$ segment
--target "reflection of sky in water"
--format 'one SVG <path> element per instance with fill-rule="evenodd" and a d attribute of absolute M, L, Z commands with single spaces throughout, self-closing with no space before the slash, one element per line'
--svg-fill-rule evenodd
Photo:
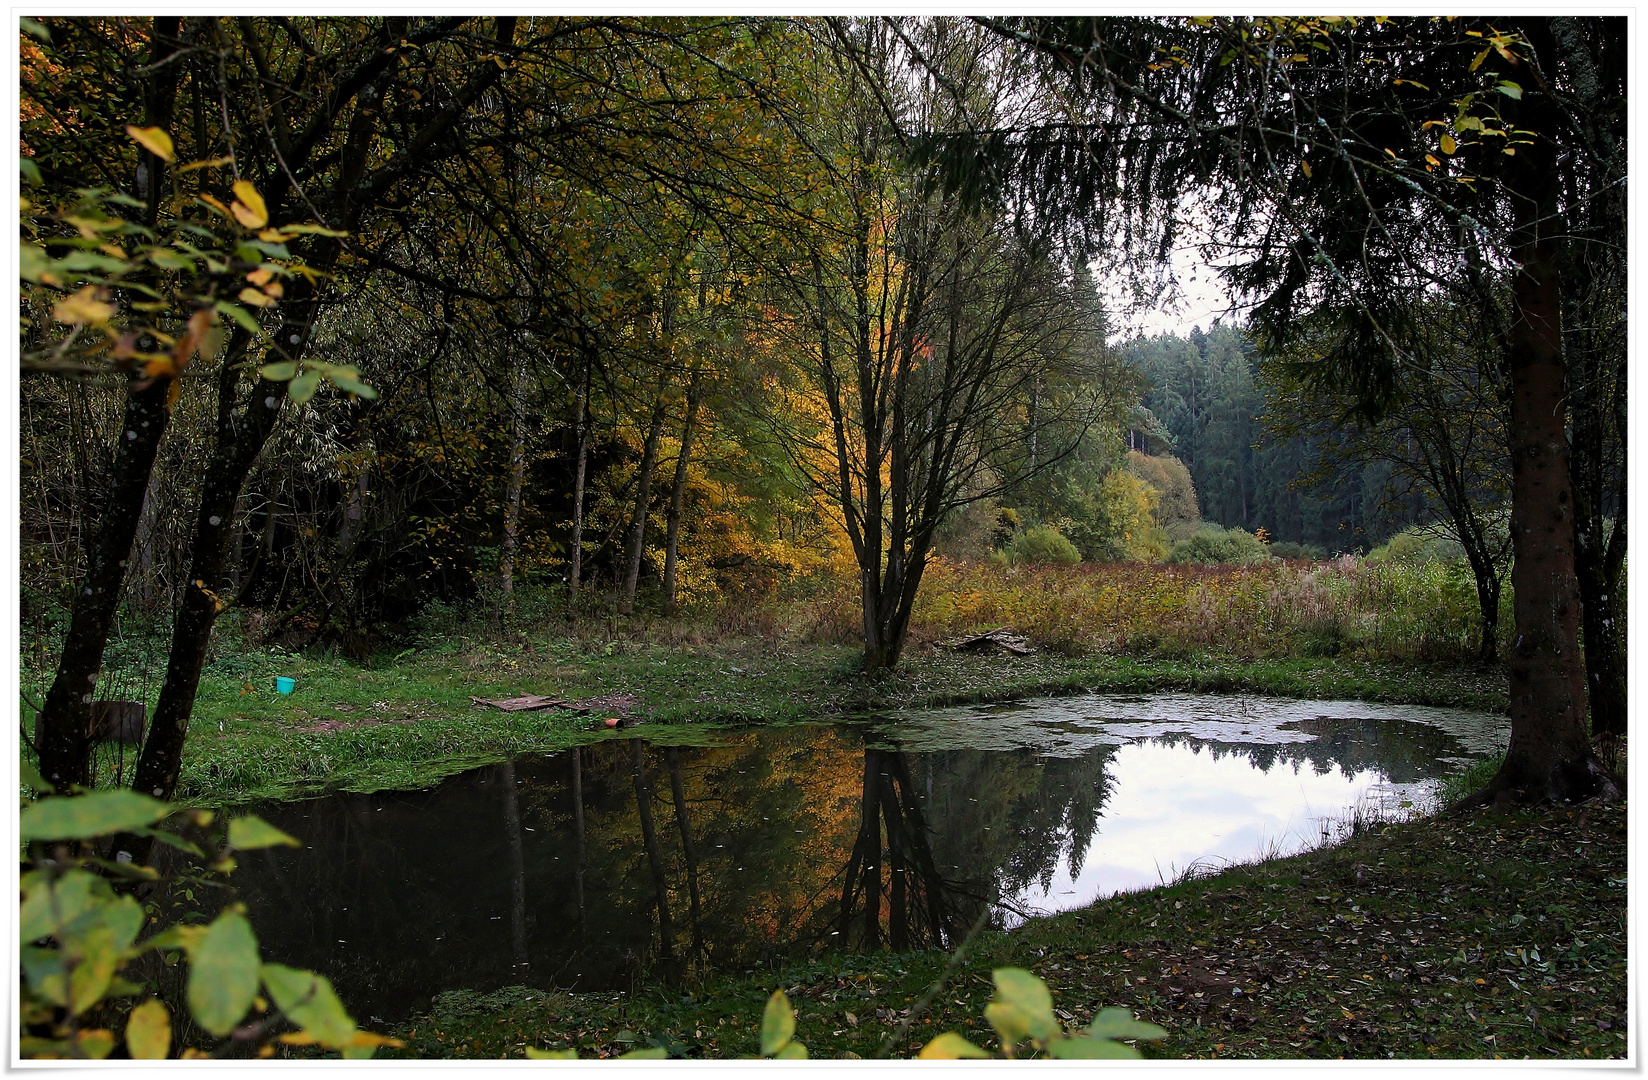
<path fill-rule="evenodd" d="M 1344 772 L 1339 766 L 1320 774 L 1307 763 L 1278 761 L 1266 772 L 1237 752 L 1215 759 L 1211 751 L 1186 745 L 1168 746 L 1151 739 L 1118 747 L 1108 769 L 1112 782 L 1097 831 L 1078 875 L 1072 880 L 1067 859 L 1062 859 L 1046 891 L 1036 882 L 1012 899 L 1022 910 L 1048 912 L 1079 907 L 1110 894 L 1153 886 L 1172 880 L 1199 859 L 1218 863 L 1251 861 L 1273 851 L 1294 852 L 1321 841 L 1324 827 L 1333 828 L 1360 802 L 1375 801 L 1392 810 L 1404 799 L 1422 798 L 1427 785 L 1392 785 L 1377 771 Z"/>

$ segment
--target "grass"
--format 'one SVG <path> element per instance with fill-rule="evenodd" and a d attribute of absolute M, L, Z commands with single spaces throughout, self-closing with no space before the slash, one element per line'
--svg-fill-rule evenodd
<path fill-rule="evenodd" d="M 1339 845 L 1104 900 L 1084 909 L 983 936 L 891 1055 L 906 1058 L 939 1032 L 957 1029 L 986 1047 L 993 1041 L 983 1015 L 993 966 L 1024 965 L 1046 981 L 1068 1026 L 1083 1025 L 1098 1008 L 1122 1005 L 1169 1031 L 1145 1056 L 1176 1058 L 1619 1058 L 1626 1054 L 1626 813 L 1622 806 L 1497 815 L 1486 812 L 1369 826 Z M 409 1045 L 384 1057 L 520 1058 L 527 1046 L 579 1049 L 583 1056 L 606 1057 L 651 1044 L 688 1057 L 751 1056 L 766 995 L 783 986 L 799 1012 L 797 1035 L 817 1057 L 874 1057 L 948 962 L 944 952 L 830 956 L 769 971 L 734 973 L 695 985 L 643 987 L 630 994 L 569 994 L 520 989 L 493 999 L 488 1008 L 414 1017 L 394 1032 Z"/>
<path fill-rule="evenodd" d="M 1091 692 L 1195 691 L 1439 705 L 1503 712 L 1506 692 L 1495 673 L 1444 666 L 1329 657 L 1249 658 L 1208 653 L 1175 658 L 1042 651 L 1030 656 L 982 656 L 917 645 L 894 672 L 873 680 L 854 673 L 858 653 L 847 646 L 814 643 L 784 646 L 756 638 L 709 645 L 531 636 L 514 645 L 468 638 L 359 665 L 327 656 L 226 650 L 204 671 L 180 779 L 179 797 L 211 806 L 287 798 L 329 789 L 356 791 L 422 788 L 447 775 L 524 752 L 551 751 L 606 735 L 600 721 L 614 715 L 653 726 L 649 738 L 684 741 L 706 726 L 803 722 L 925 707 Z M 512 713 L 478 707 L 469 699 L 548 694 L 598 705 L 588 714 L 559 710 Z M 273 692 L 277 673 L 297 680 L 293 695 Z"/>

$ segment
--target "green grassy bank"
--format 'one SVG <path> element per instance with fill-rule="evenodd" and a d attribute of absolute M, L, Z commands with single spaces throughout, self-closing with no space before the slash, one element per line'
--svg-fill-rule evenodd
<path fill-rule="evenodd" d="M 1176 1058 L 1619 1058 L 1626 1054 L 1626 812 L 1621 806 L 1430 818 L 1366 829 L 1338 846 L 1105 900 L 1078 911 L 981 936 L 924 1013 L 909 1016 L 949 960 L 940 952 L 827 957 L 777 970 L 734 974 L 690 986 L 641 988 L 630 994 L 568 994 L 516 989 L 444 1004 L 443 1012 L 413 1018 L 394 1032 L 408 1044 L 384 1057 L 522 1058 L 526 1047 L 577 1049 L 582 1056 L 613 1056 L 637 1047 L 657 1045 L 686 1058 L 752 1056 L 766 995 L 784 986 L 798 1012 L 797 1036 L 818 1057 L 910 1056 L 940 1031 L 958 1030 L 983 1046 L 993 1045 L 983 1014 L 993 966 L 1026 966 L 1048 983 L 1067 1026 L 1083 1025 L 1100 1007 L 1125 1006 L 1170 1032 L 1162 1044 L 1141 1046 L 1146 1056 Z"/>
<path fill-rule="evenodd" d="M 1503 712 L 1506 692 L 1499 673 L 1439 665 L 1328 657 L 1244 658 L 1205 653 L 1176 659 L 1041 651 L 1031 656 L 965 654 L 928 646 L 913 650 L 894 672 L 874 680 L 855 673 L 857 651 L 829 643 L 780 648 L 755 639 L 702 646 L 621 640 L 589 643 L 573 638 L 527 638 L 515 644 L 463 642 L 358 664 L 306 654 L 225 652 L 207 669 L 195 709 L 181 780 L 180 797 L 210 805 L 292 797 L 325 789 L 361 791 L 423 787 L 446 775 L 523 752 L 553 750 L 604 735 L 607 716 L 655 726 L 650 737 L 689 742 L 704 725 L 800 722 L 902 709 L 1086 692 L 1200 691 L 1452 706 Z M 588 711 L 505 712 L 476 706 L 471 697 L 493 698 L 543 694 L 589 704 Z M 296 679 L 293 695 L 274 693 L 276 674 Z"/>

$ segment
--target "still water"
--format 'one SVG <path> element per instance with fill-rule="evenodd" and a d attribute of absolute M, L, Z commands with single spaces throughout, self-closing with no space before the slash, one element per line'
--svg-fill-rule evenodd
<path fill-rule="evenodd" d="M 665 728 L 473 770 L 424 791 L 345 794 L 252 809 L 307 845 L 248 854 L 234 878 L 268 958 L 325 972 L 357 1017 L 391 1021 L 427 1008 L 434 993 L 518 984 L 596 991 L 703 969 L 739 969 L 822 948 L 914 948 L 955 942 L 982 914 L 998 927 L 1170 879 L 1189 869 L 1301 849 L 1331 836 L 1357 807 L 1395 815 L 1425 804 L 1442 775 L 1504 746 L 1504 718 L 1458 710 L 1192 695 L 1137 697 L 1097 696 L 909 714 L 895 721 L 714 732 Z"/>

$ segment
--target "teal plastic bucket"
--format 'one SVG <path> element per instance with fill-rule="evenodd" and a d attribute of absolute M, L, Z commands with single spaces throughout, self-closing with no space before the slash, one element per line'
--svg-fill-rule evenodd
<path fill-rule="evenodd" d="M 284 695 L 289 695 L 293 693 L 295 688 L 295 679 L 278 675 L 275 679 L 277 692 Z"/>

